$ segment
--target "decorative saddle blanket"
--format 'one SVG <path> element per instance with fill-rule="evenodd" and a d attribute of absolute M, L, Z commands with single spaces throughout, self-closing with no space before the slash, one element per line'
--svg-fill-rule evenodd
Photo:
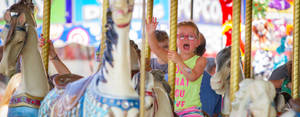
<path fill-rule="evenodd" d="M 88 78 L 84 78 L 71 83 L 68 85 L 67 86 L 63 93 L 58 98 L 56 102 L 57 104 L 54 105 L 54 111 L 58 114 L 62 114 L 63 112 L 71 110 L 74 107 L 78 104 L 78 102 L 83 95 L 87 87 L 90 83 L 92 81 L 92 77 L 86 77 Z"/>

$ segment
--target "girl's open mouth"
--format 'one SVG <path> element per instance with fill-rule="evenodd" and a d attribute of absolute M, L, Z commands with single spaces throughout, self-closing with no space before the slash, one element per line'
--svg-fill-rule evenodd
<path fill-rule="evenodd" d="M 188 44 L 184 44 L 183 47 L 184 50 L 189 50 L 190 49 L 190 45 Z"/>

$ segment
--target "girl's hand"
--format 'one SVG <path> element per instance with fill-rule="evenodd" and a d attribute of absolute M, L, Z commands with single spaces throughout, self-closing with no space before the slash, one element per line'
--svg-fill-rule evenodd
<path fill-rule="evenodd" d="M 51 40 L 49 40 L 46 42 L 44 38 L 43 39 L 43 34 L 41 34 L 41 37 L 39 45 L 40 43 L 40 47 L 43 47 L 46 43 L 49 43 L 49 56 L 50 60 L 51 58 L 55 58 L 57 55 L 54 48 L 53 44 Z"/>
<path fill-rule="evenodd" d="M 168 54 L 168 59 L 173 61 L 174 63 L 179 64 L 183 62 L 182 58 L 180 57 L 176 51 L 169 51 Z"/>
<path fill-rule="evenodd" d="M 146 32 L 149 34 L 154 33 L 156 29 L 158 22 L 157 23 L 157 18 L 153 17 L 152 20 L 150 16 L 148 19 L 149 22 L 146 21 Z"/>

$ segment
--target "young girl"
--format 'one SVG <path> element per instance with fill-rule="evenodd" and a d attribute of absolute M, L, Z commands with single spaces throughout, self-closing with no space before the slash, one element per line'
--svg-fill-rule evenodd
<path fill-rule="evenodd" d="M 151 22 L 147 22 L 146 27 L 149 44 L 152 51 L 161 59 L 166 62 L 170 59 L 177 64 L 176 72 L 175 89 L 175 108 L 176 113 L 180 116 L 188 115 L 191 110 L 193 114 L 201 114 L 201 103 L 199 94 L 202 80 L 203 73 L 206 65 L 206 58 L 201 56 L 204 55 L 206 42 L 204 37 L 199 31 L 197 27 L 193 22 L 189 21 L 185 21 L 178 24 L 177 41 L 177 46 L 179 50 L 179 54 L 175 51 L 167 51 L 159 46 L 154 33 L 157 25 L 157 20 L 153 18 Z"/>

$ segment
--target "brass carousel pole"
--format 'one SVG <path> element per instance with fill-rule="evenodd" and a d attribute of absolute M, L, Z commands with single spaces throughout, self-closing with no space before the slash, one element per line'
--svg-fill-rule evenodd
<path fill-rule="evenodd" d="M 143 0 L 143 8 L 142 13 L 143 11 L 142 18 L 142 36 L 143 37 L 142 44 L 141 58 L 140 75 L 140 106 L 139 115 L 140 117 L 144 117 L 145 109 L 144 104 L 145 106 L 145 85 L 146 65 L 147 67 L 146 62 L 149 58 L 150 59 L 150 49 L 147 43 L 147 41 L 146 37 L 147 37 L 145 33 L 145 19 L 146 21 L 145 14 L 145 9 L 146 5 L 145 0 Z M 148 0 L 147 3 L 149 5 L 151 1 L 151 0 Z M 149 7 L 147 7 L 147 15 L 148 13 Z M 149 55 L 148 57 L 147 59 L 147 54 Z M 153 1 L 152 0 L 152 5 L 153 5 Z M 152 14 L 151 15 L 152 17 Z"/>
<path fill-rule="evenodd" d="M 170 18 L 170 35 L 169 46 L 169 50 L 171 50 L 176 51 L 176 47 L 177 33 L 177 18 L 178 0 L 171 0 Z M 170 97 L 174 100 L 175 81 L 175 74 L 176 64 L 169 60 L 168 63 L 168 82 L 171 87 Z"/>
<path fill-rule="evenodd" d="M 103 0 L 102 7 L 102 29 L 101 38 L 100 49 L 99 56 L 98 54 L 100 61 L 99 60 L 98 70 L 97 70 L 98 72 L 100 68 L 102 63 L 102 58 L 104 53 L 104 49 L 106 48 L 105 40 L 106 42 L 106 28 L 105 26 L 107 22 L 107 10 L 109 6 L 109 1 L 107 0 Z"/>
<path fill-rule="evenodd" d="M 152 20 L 153 14 L 153 0 L 147 0 L 147 13 L 146 11 L 147 15 L 147 18 L 146 16 L 147 22 L 149 22 L 149 18 L 151 18 Z M 147 37 L 149 36 L 146 36 L 145 45 L 145 53 L 146 51 L 145 55 L 146 53 L 145 57 L 146 61 L 150 61 L 151 53 L 150 47 L 149 46 Z M 151 64 L 147 64 L 147 67 L 151 66 L 149 65 Z"/>
<path fill-rule="evenodd" d="M 293 54 L 292 77 L 292 95 L 293 99 L 295 99 L 299 97 L 299 65 L 299 35 L 300 21 L 299 23 L 300 17 L 300 13 L 299 9 L 300 5 L 300 0 L 295 0 L 294 3 L 294 21 L 293 28 L 294 26 L 293 37 Z"/>
<path fill-rule="evenodd" d="M 251 78 L 251 45 L 252 29 L 252 0 L 246 0 L 246 21 L 245 38 L 245 65 L 244 70 L 245 74 L 245 78 Z"/>
<path fill-rule="evenodd" d="M 49 45 L 48 41 L 50 36 L 49 37 L 50 33 L 50 18 L 51 4 L 51 0 L 44 0 L 43 15 L 43 23 L 42 30 L 43 36 L 45 43 L 45 44 L 42 48 L 42 58 L 44 65 L 46 73 L 48 73 L 48 69 L 49 55 L 48 57 L 49 53 Z"/>
<path fill-rule="evenodd" d="M 240 25 L 241 1 L 239 0 L 233 0 L 233 20 L 232 39 L 231 56 L 231 68 L 230 85 L 230 98 L 231 102 L 233 102 L 235 98 L 234 94 L 238 91 L 239 78 L 240 74 Z"/>

